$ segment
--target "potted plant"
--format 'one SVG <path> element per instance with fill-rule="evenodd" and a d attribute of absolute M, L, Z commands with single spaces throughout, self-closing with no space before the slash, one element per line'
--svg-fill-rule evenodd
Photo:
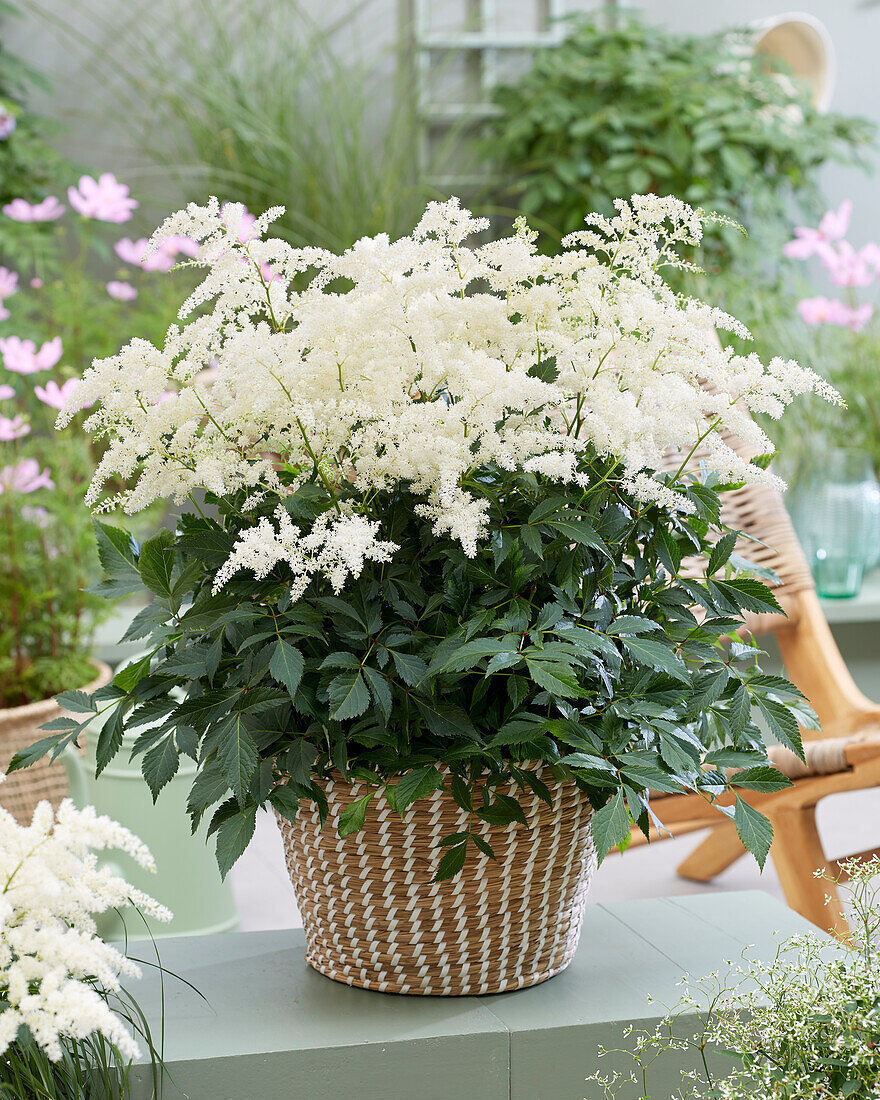
<path fill-rule="evenodd" d="M 686 787 L 713 801 L 732 786 L 771 791 L 789 783 L 770 766 L 749 704 L 757 700 L 778 738 L 797 751 L 810 708 L 784 679 L 760 675 L 750 643 L 721 644 L 747 611 L 777 610 L 775 597 L 732 552 L 737 533 L 721 531 L 718 493 L 728 484 L 772 477 L 763 461 L 745 461 L 724 440 L 732 430 L 760 456 L 773 448 L 747 411 L 781 412 L 793 394 L 830 388 L 795 363 L 738 356 L 718 344 L 708 325 L 737 327 L 732 318 L 672 293 L 657 271 L 701 239 L 702 218 L 677 199 L 635 195 L 612 219 L 594 215 L 557 256 L 543 256 L 522 219 L 510 237 L 471 247 L 466 239 L 489 228 L 453 201 L 431 204 L 410 238 L 366 238 L 341 255 L 262 238 L 277 208 L 243 227 L 243 207 L 191 206 L 167 220 L 152 244 L 180 235 L 197 240 L 208 275 L 181 312 L 205 307 L 158 348 L 139 339 L 86 371 L 58 425 L 94 403 L 85 427 L 107 441 L 87 501 L 135 512 L 168 495 L 183 506 L 176 526 L 139 546 L 125 530 L 98 523 L 102 560 L 113 585 L 145 584 L 155 597 L 130 630 L 146 652 L 95 699 L 82 699 L 82 721 L 12 762 L 16 770 L 41 752 L 59 753 L 104 706 L 115 708 L 96 746 L 99 769 L 118 751 L 124 730 L 144 729 L 134 748 L 155 798 L 176 771 L 182 753 L 199 763 L 188 804 L 195 824 L 208 814 L 224 874 L 247 847 L 260 806 L 278 812 L 308 939 L 308 961 L 323 973 L 352 984 L 407 993 L 484 993 L 535 984 L 565 967 L 577 944 L 587 885 L 598 858 L 657 820 L 653 794 Z M 746 845 L 763 863 L 772 837 L 767 821 L 739 798 L 728 808 Z M 684 473 L 698 446 L 709 454 L 699 476 Z M 696 555 L 706 558 L 706 580 L 681 564 Z M 670 448 L 683 460 L 661 472 Z"/>

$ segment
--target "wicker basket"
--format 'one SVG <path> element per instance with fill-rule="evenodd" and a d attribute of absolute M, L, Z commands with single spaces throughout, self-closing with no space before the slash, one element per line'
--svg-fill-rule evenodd
<path fill-rule="evenodd" d="M 447 881 L 431 883 L 439 857 L 437 842 L 444 836 L 466 830 L 469 818 L 444 790 L 412 805 L 402 820 L 379 796 L 370 805 L 364 829 L 344 841 L 337 834 L 338 819 L 347 806 L 369 789 L 365 784 L 349 784 L 340 777 L 323 782 L 330 812 L 323 830 L 314 803 L 303 801 L 294 824 L 280 817 L 286 861 L 303 918 L 308 945 L 306 961 L 324 975 L 344 983 L 386 992 L 450 995 L 499 993 L 541 983 L 563 970 L 570 963 L 578 943 L 587 891 L 597 861 L 590 831 L 591 805 L 573 784 L 553 784 L 553 809 L 534 795 L 520 796 L 530 826 L 492 826 L 474 819 L 497 856 L 497 863 L 472 851 L 461 874 Z M 512 783 L 500 793 L 519 793 Z"/>
<path fill-rule="evenodd" d="M 56 807 L 69 793 L 67 771 L 61 759 L 50 765 L 48 758 L 43 758 L 32 766 L 11 774 L 0 785 L 0 806 L 10 812 L 21 824 L 29 824 L 39 801 L 48 800 Z M 4 771 L 14 754 L 48 735 L 39 728 L 49 721 L 67 714 L 51 698 L 22 706 L 0 709 L 0 771 Z M 91 692 L 108 683 L 112 677 L 111 669 L 101 662 L 94 661 L 98 676 L 82 690 Z"/>

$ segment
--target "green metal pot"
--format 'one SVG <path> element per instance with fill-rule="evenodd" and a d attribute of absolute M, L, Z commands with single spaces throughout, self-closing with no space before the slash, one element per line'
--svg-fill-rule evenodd
<path fill-rule="evenodd" d="M 212 848 L 206 844 L 206 823 L 193 836 L 185 805 L 197 765 L 184 755 L 177 774 L 161 792 L 155 805 L 140 770 L 140 758 L 129 760 L 135 736 L 126 736 L 118 754 L 95 780 L 95 748 L 99 731 L 106 715 L 88 728 L 86 756 L 71 752 L 66 757 L 72 796 L 78 806 L 93 804 L 97 811 L 121 823 L 144 841 L 155 858 L 157 871 L 154 875 L 142 869 L 128 855 L 110 852 L 106 858 L 128 882 L 149 894 L 168 907 L 175 916 L 169 924 L 148 923 L 153 936 L 201 935 L 232 931 L 237 927 L 238 917 L 229 880 L 222 883 Z M 104 939 L 136 938 L 148 935 L 141 917 L 129 909 L 124 920 L 112 911 L 99 919 L 99 931 Z"/>

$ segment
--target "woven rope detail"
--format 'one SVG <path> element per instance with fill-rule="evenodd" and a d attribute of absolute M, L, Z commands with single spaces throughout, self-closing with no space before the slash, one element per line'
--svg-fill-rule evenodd
<path fill-rule="evenodd" d="M 738 540 L 734 551 L 749 560 L 776 573 L 781 583 L 772 586 L 781 605 L 792 620 L 794 609 L 790 598 L 799 592 L 815 588 L 813 578 L 780 493 L 768 485 L 747 485 L 746 487 L 721 494 L 721 516 L 724 523 L 747 536 Z M 784 622 L 778 614 L 760 614 L 745 613 L 744 618 L 750 633 L 759 634 L 778 629 Z M 730 433 L 722 433 L 723 441 L 744 458 L 753 458 L 755 453 Z M 708 451 L 698 449 L 687 464 L 687 470 L 696 471 L 708 457 Z M 706 563 L 694 560 L 686 563 L 683 572 L 699 576 Z M 683 456 L 670 454 L 663 463 L 669 472 L 679 468 Z"/>
<path fill-rule="evenodd" d="M 22 824 L 30 824 L 35 808 L 40 801 L 47 800 L 56 808 L 69 793 L 67 772 L 62 762 L 50 763 L 45 757 L 32 766 L 11 774 L 0 785 L 0 806 L 9 812 Z M 15 754 L 47 735 L 39 728 L 50 720 L 70 714 L 61 709 L 53 698 L 18 707 L 0 709 L 0 771 L 4 771 Z M 82 690 L 92 692 L 108 683 L 112 676 L 111 669 L 102 663 L 94 662 L 98 669 L 98 677 Z"/>
<path fill-rule="evenodd" d="M 339 818 L 349 804 L 369 789 L 362 783 L 347 784 L 340 776 L 322 782 L 330 812 L 322 830 L 316 806 L 303 801 L 294 824 L 279 816 L 287 865 L 302 915 L 308 944 L 307 962 L 324 975 L 344 983 L 387 992 L 427 995 L 491 994 L 538 984 L 566 968 L 578 944 L 587 891 L 597 862 L 590 832 L 591 805 L 573 784 L 552 784 L 553 809 L 532 794 L 521 795 L 513 783 L 498 790 L 519 796 L 530 826 L 491 826 L 474 818 L 480 833 L 492 846 L 498 861 L 481 858 L 472 848 L 463 873 L 443 883 L 431 883 L 442 850 L 436 844 L 443 836 L 466 830 L 469 818 L 446 791 L 438 791 L 410 807 L 402 820 L 380 796 L 370 805 L 365 828 L 345 841 L 336 835 Z"/>

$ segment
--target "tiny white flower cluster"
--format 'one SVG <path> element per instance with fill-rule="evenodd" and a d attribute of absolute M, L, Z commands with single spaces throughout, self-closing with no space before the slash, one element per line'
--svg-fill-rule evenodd
<path fill-rule="evenodd" d="M 319 516 L 308 533 L 302 534 L 294 524 L 285 508 L 279 505 L 275 513 L 277 530 L 266 517 L 241 535 L 233 552 L 218 572 L 214 585 L 215 592 L 222 588 L 233 574 L 242 569 L 251 570 L 258 579 L 265 577 L 276 563 L 283 561 L 289 566 L 294 576 L 290 597 L 295 601 L 302 595 L 313 575 L 319 572 L 326 576 L 337 594 L 341 591 L 348 576 L 360 574 L 366 560 L 380 562 L 389 560 L 397 544 L 375 539 L 380 524 L 355 514 L 326 512 Z"/>
<path fill-rule="evenodd" d="M 522 219 L 509 237 L 469 248 L 464 239 L 489 227 L 452 200 L 431 204 L 411 236 L 392 242 L 385 234 L 359 241 L 341 256 L 261 237 L 279 210 L 268 211 L 241 235 L 234 207 L 192 205 L 168 219 L 154 237 L 154 248 L 170 235 L 201 241 L 199 259 L 210 272 L 181 310 L 181 318 L 212 302 L 211 308 L 169 331 L 162 349 L 140 339 L 88 370 L 58 420 L 62 427 L 76 410 L 98 402 L 85 427 L 108 442 L 86 501 L 97 505 L 107 480 L 119 477 L 130 486 L 98 506 L 135 512 L 164 496 L 180 502 L 198 487 L 223 495 L 246 489 L 250 508 L 268 491 L 284 497 L 311 476 L 333 491 L 347 481 L 364 503 L 383 490 L 400 489 L 416 497 L 415 510 L 472 555 L 486 534 L 485 501 L 464 488 L 471 472 L 491 462 L 506 470 L 531 470 L 559 483 L 586 484 L 584 454 L 594 450 L 619 461 L 626 489 L 637 498 L 681 509 L 683 501 L 655 476 L 668 450 L 687 452 L 699 442 L 724 481 L 772 478 L 725 443 L 727 431 L 743 439 L 757 456 L 774 448 L 750 413 L 780 414 L 794 395 L 811 391 L 837 397 L 819 377 L 789 361 L 763 362 L 719 346 L 711 327 L 748 335 L 734 319 L 700 302 L 676 296 L 658 272 L 679 262 L 676 249 L 698 244 L 702 233 L 701 216 L 673 197 L 635 196 L 611 220 L 594 214 L 557 256 L 543 256 Z M 245 534 L 217 581 L 219 586 L 239 567 L 266 571 L 274 561 L 287 560 L 299 579 L 321 569 L 338 586 L 367 559 L 384 560 L 393 548 L 376 540 L 377 527 L 350 515 L 317 528 L 315 544 L 279 513 L 277 530 L 265 519 Z"/>
<path fill-rule="evenodd" d="M 55 815 L 49 802 L 39 803 L 30 826 L 20 826 L 8 812 L 0 808 L 0 1006 L 0 1055 L 15 1041 L 21 1027 L 25 1027 L 53 1061 L 61 1058 L 64 1038 L 82 1039 L 96 1032 L 115 1045 L 126 1059 L 138 1056 L 137 1043 L 107 1002 L 109 997 L 120 989 L 120 976 L 140 977 L 140 969 L 117 949 L 103 942 L 97 935 L 94 915 L 116 907 L 137 906 L 143 913 L 163 922 L 172 919 L 169 911 L 98 862 L 95 851 L 110 847 L 127 853 L 142 867 L 155 869 L 149 851 L 133 834 L 107 817 L 97 815 L 92 806 L 79 811 L 66 799 Z"/>

